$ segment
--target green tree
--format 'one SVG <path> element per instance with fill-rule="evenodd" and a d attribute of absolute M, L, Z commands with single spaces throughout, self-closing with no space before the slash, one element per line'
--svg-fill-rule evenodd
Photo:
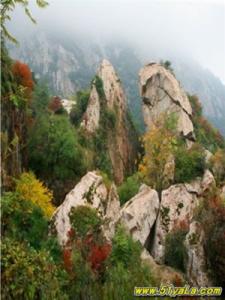
<path fill-rule="evenodd" d="M 121 205 L 123 205 L 125 203 L 138 193 L 138 192 L 140 185 L 140 180 L 138 175 L 137 173 L 127 178 L 126 179 L 118 188 L 118 192 L 120 200 Z"/>
<path fill-rule="evenodd" d="M 43 115 L 36 119 L 34 126 L 30 132 L 29 137 L 30 168 L 41 178 L 48 181 L 72 179 L 82 175 L 85 169 L 81 146 L 79 145 L 77 135 L 75 129 L 71 126 L 67 117 L 60 115 Z"/>
<path fill-rule="evenodd" d="M 80 123 L 85 112 L 87 108 L 88 102 L 90 96 L 90 92 L 88 91 L 79 91 L 74 98 L 75 103 L 71 111 L 70 116 L 71 122 L 76 126 L 78 126 Z"/>
<path fill-rule="evenodd" d="M 175 155 L 175 182 L 177 183 L 181 183 L 188 182 L 196 178 L 197 177 L 201 177 L 203 174 L 206 166 L 205 159 L 205 154 L 204 150 L 202 146 L 196 143 L 189 149 L 187 149 L 187 146 L 183 143 L 181 143 L 176 149 L 174 153 Z"/>
<path fill-rule="evenodd" d="M 50 99 L 49 89 L 48 89 L 47 85 L 43 84 L 38 82 L 35 86 L 34 88 L 32 100 L 31 107 L 35 116 L 42 114 L 47 111 L 47 109 Z"/>

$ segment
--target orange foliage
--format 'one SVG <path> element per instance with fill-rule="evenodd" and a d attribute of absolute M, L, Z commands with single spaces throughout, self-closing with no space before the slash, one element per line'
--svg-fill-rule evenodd
<path fill-rule="evenodd" d="M 30 96 L 33 89 L 34 83 L 32 79 L 32 74 L 30 69 L 28 65 L 23 63 L 19 61 L 16 61 L 13 66 L 12 68 L 14 76 L 18 84 L 23 86 L 27 88 L 27 94 L 28 98 Z"/>

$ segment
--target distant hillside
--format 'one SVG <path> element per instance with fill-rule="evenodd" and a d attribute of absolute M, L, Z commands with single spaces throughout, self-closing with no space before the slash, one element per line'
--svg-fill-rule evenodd
<path fill-rule="evenodd" d="M 125 89 L 128 99 L 129 106 L 136 123 L 140 129 L 143 129 L 143 123 L 141 111 L 141 103 L 138 88 L 138 73 L 143 64 L 140 54 L 126 44 L 118 43 L 104 44 L 80 41 L 79 39 L 53 34 L 47 36 L 42 33 L 36 33 L 32 38 L 28 38 L 22 42 L 20 47 L 10 46 L 10 53 L 13 58 L 22 60 L 30 65 L 37 78 L 40 78 L 48 83 L 52 93 L 60 95 L 64 97 L 68 97 L 80 90 L 88 87 L 90 81 L 93 77 L 100 62 L 104 58 L 109 59 L 115 67 Z M 199 65 L 190 60 L 185 62 L 180 59 L 176 58 L 171 61 L 176 75 L 187 92 L 198 95 L 202 103 L 205 114 L 212 123 L 225 135 L 225 111 L 224 107 L 225 101 L 225 85 L 209 71 L 204 69 Z M 154 59 L 150 53 L 148 60 Z"/>

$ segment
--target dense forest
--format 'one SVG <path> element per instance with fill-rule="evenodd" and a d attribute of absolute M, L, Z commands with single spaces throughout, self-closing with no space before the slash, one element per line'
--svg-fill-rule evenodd
<path fill-rule="evenodd" d="M 10 17 L 10 13 L 18 3 L 22 3 L 27 15 L 34 21 L 29 10 L 27 1 L 2 1 L 1 62 L 2 124 L 1 128 L 2 194 L 1 290 L 3 299 L 132 299 L 135 286 L 159 286 L 163 283 L 181 287 L 186 283 L 196 286 L 225 286 L 225 280 L 225 139 L 203 116 L 201 102 L 196 95 L 186 95 L 175 78 L 171 64 L 167 61 L 145 67 L 152 75 L 144 82 L 144 75 L 140 75 L 142 104 L 144 108 L 146 129 L 144 134 L 138 130 L 130 112 L 121 81 L 110 62 L 104 60 L 87 88 L 74 93 L 70 100 L 70 108 L 63 102 L 60 96 L 53 95 L 42 78 L 37 79 L 27 63 L 10 58 L 6 45 L 8 41 L 17 42 L 7 29 L 6 22 Z M 165 84 L 158 93 L 158 86 L 154 85 L 154 69 L 167 81 L 178 85 L 177 96 L 165 94 L 162 99 L 169 96 L 172 102 L 161 112 L 155 100 L 166 88 Z M 37 5 L 44 9 L 47 5 L 46 1 L 38 0 Z M 196 273 L 192 270 L 191 260 L 195 260 Z"/>

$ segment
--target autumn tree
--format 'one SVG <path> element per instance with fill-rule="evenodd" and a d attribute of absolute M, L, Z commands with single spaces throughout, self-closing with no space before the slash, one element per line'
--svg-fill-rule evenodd
<path fill-rule="evenodd" d="M 25 92 L 25 96 L 29 99 L 31 97 L 31 93 L 33 89 L 34 83 L 32 79 L 32 74 L 30 69 L 27 64 L 23 63 L 19 61 L 17 61 L 13 64 L 12 68 L 14 77 L 17 84 L 23 86 L 25 89 L 24 94 Z"/>
<path fill-rule="evenodd" d="M 143 139 L 145 151 L 145 154 L 142 161 L 139 166 L 139 170 L 141 175 L 145 182 L 154 188 L 158 191 L 161 192 L 163 188 L 167 187 L 170 175 L 166 171 L 168 168 L 170 173 L 173 164 L 172 161 L 172 154 L 174 146 L 176 143 L 176 136 L 174 130 L 176 122 L 175 116 L 161 116 L 155 123 L 151 128 L 145 135 Z M 171 167 L 167 168 L 168 164 L 171 160 Z"/>
<path fill-rule="evenodd" d="M 54 96 L 50 101 L 49 106 L 48 104 L 48 109 L 54 113 L 62 113 L 64 110 L 61 100 L 61 98 L 57 96 Z"/>
<path fill-rule="evenodd" d="M 30 201 L 34 204 L 40 207 L 45 215 L 49 218 L 51 217 L 54 211 L 54 207 L 51 202 L 53 197 L 52 193 L 49 191 L 47 187 L 45 187 L 43 183 L 37 179 L 36 179 L 35 175 L 31 172 L 29 173 L 22 173 L 20 177 L 16 182 L 16 191 L 20 196 L 20 198 L 26 201 Z"/>

